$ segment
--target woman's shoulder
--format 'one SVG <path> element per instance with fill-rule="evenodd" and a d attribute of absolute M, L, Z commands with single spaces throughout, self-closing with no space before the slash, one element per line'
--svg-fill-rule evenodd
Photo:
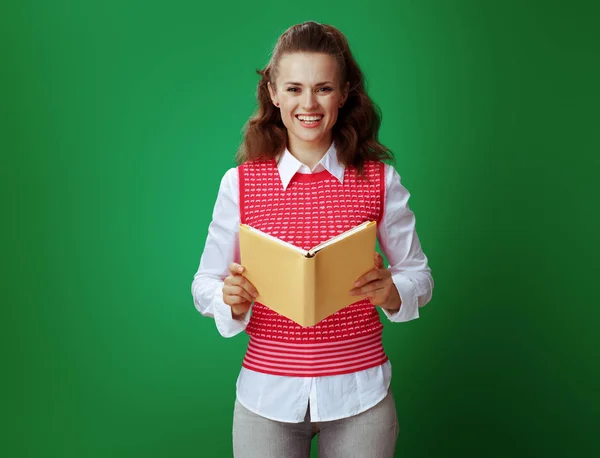
<path fill-rule="evenodd" d="M 390 176 L 398 173 L 394 165 L 389 163 L 382 160 L 367 160 L 364 164 L 365 171 L 375 173 L 382 173 L 386 176 Z"/>
<path fill-rule="evenodd" d="M 392 166 L 380 160 L 373 160 L 369 159 L 364 161 L 362 165 L 362 169 L 364 173 L 364 176 L 373 176 L 381 174 L 385 174 L 389 173 L 389 167 L 393 168 Z M 345 167 L 347 170 L 361 176 L 358 166 L 350 165 Z"/>
<path fill-rule="evenodd" d="M 220 187 L 220 191 L 223 192 L 231 191 L 236 189 L 238 185 L 238 171 L 237 167 L 231 167 L 225 171 L 221 178 Z"/>
<path fill-rule="evenodd" d="M 272 158 L 259 158 L 255 159 L 248 160 L 240 164 L 236 168 L 237 171 L 243 170 L 255 170 L 257 169 L 273 167 L 277 165 L 276 159 Z"/>

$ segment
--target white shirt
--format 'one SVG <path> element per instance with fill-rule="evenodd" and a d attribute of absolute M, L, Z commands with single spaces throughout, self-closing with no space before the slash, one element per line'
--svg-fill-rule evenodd
<path fill-rule="evenodd" d="M 267 418 L 283 422 L 303 422 L 309 402 L 311 422 L 328 421 L 355 415 L 375 405 L 386 396 L 391 377 L 391 364 L 389 360 L 382 365 L 350 374 L 315 377 L 299 377 L 279 376 L 261 373 L 242 367 L 236 383 L 236 395 L 239 402 L 250 411 Z M 408 204 L 410 194 L 401 184 L 400 177 L 394 168 L 385 164 L 386 195 L 383 219 L 378 226 L 377 235 L 381 249 L 389 262 L 393 281 L 403 302 L 399 311 L 392 313 L 382 309 L 387 318 L 394 323 L 408 321 L 419 317 L 418 309 L 430 301 L 434 285 L 427 259 L 422 250 L 415 228 L 415 217 Z M 229 275 L 228 265 L 232 262 L 240 262 L 239 247 L 239 185 L 237 168 L 230 168 L 222 179 L 208 232 L 208 236 L 198 270 L 194 277 L 191 288 L 195 306 L 202 315 L 214 318 L 219 333 L 224 337 L 231 337 L 245 330 L 251 314 L 251 310 L 241 319 L 233 319 L 230 306 L 223 302 L 222 290 L 224 278 Z M 284 190 L 296 173 L 316 173 L 325 169 L 343 183 L 344 167 L 337 159 L 336 146 L 332 144 L 328 151 L 312 170 L 298 160 L 287 149 L 278 157 L 278 170 Z"/>

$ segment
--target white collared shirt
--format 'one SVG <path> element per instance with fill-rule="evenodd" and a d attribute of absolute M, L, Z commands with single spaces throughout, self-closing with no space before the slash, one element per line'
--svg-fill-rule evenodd
<path fill-rule="evenodd" d="M 267 418 L 283 422 L 303 422 L 309 402 L 311 422 L 328 421 L 343 418 L 361 413 L 381 401 L 387 393 L 391 377 L 391 362 L 387 362 L 379 366 L 350 374 L 316 377 L 300 377 L 278 376 L 256 372 L 242 367 L 236 385 L 236 395 L 239 402 L 250 411 Z M 393 281 L 403 302 L 399 311 L 392 313 L 382 309 L 387 318 L 394 323 L 408 321 L 419 317 L 419 309 L 430 301 L 434 284 L 427 258 L 423 252 L 415 228 L 415 217 L 408 204 L 409 192 L 402 186 L 399 175 L 393 167 L 385 164 L 386 195 L 383 218 L 377 229 L 379 244 L 389 263 Z M 230 306 L 223 302 L 222 288 L 224 278 L 229 275 L 228 265 L 232 262 L 240 262 L 238 233 L 240 220 L 238 171 L 232 167 L 223 176 L 208 231 L 208 235 L 198 270 L 194 277 L 191 288 L 195 306 L 202 315 L 214 318 L 219 333 L 224 337 L 232 337 L 244 331 L 250 318 L 251 310 L 241 319 L 233 319 Z M 312 170 L 297 159 L 286 149 L 278 158 L 278 171 L 285 190 L 296 173 L 316 173 L 326 170 L 343 183 L 344 167 L 338 160 L 335 147 L 333 143 L 324 156 Z"/>

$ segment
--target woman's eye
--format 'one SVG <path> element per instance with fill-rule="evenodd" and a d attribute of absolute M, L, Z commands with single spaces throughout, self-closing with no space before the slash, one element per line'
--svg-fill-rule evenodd
<path fill-rule="evenodd" d="M 331 92 L 333 88 L 329 87 L 326 86 L 319 89 L 322 91 L 327 92 Z"/>
<path fill-rule="evenodd" d="M 287 90 L 287 91 L 292 92 L 297 92 L 298 90 L 298 88 L 294 87 L 289 87 Z"/>

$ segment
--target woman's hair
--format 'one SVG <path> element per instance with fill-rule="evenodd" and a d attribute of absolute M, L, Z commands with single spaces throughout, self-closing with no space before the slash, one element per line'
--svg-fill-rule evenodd
<path fill-rule="evenodd" d="M 349 93 L 345 104 L 339 109 L 337 121 L 332 130 L 333 141 L 336 145 L 338 160 L 346 166 L 353 166 L 362 173 L 365 161 L 374 160 L 392 159 L 391 151 L 378 141 L 378 133 L 381 122 L 381 115 L 378 108 L 366 93 L 363 75 L 350 50 L 348 42 L 342 32 L 332 26 L 309 21 L 291 27 L 281 35 L 274 49 L 268 65 L 257 73 L 262 76 L 257 89 L 258 108 L 245 126 L 244 138 L 236 157 L 238 163 L 261 158 L 272 158 L 283 151 L 287 143 L 287 131 L 281 119 L 280 110 L 273 106 L 267 85 L 269 81 L 274 88 L 280 59 L 283 55 L 298 52 L 308 52 L 328 54 L 336 58 L 339 66 L 342 86 L 349 81 Z"/>

